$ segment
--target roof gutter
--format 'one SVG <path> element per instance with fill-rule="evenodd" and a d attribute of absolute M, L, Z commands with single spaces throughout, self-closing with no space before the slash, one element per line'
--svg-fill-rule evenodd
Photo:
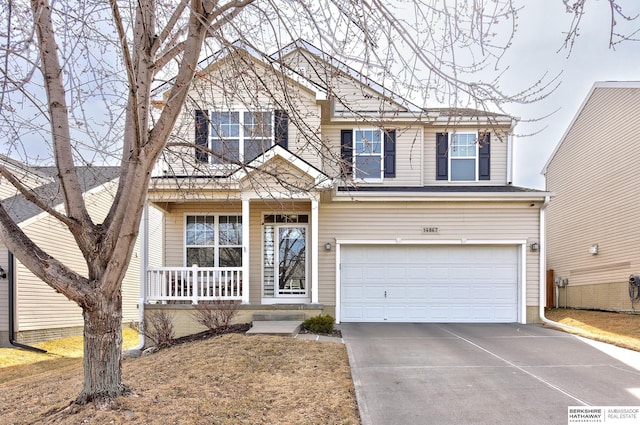
<path fill-rule="evenodd" d="M 539 236 L 540 245 L 539 258 L 539 318 L 542 322 L 542 323 L 552 327 L 574 331 L 578 331 L 577 328 L 554 321 L 551 320 L 545 317 L 546 291 L 546 208 L 550 201 L 550 196 L 546 194 L 544 202 L 540 207 Z"/>
<path fill-rule="evenodd" d="M 10 250 L 8 253 L 8 270 L 7 274 L 8 282 L 8 291 L 9 337 L 9 342 L 12 346 L 41 353 L 47 353 L 47 351 L 39 348 L 26 345 L 20 343 L 15 340 L 15 276 L 14 271 L 15 267 L 14 256 Z"/>

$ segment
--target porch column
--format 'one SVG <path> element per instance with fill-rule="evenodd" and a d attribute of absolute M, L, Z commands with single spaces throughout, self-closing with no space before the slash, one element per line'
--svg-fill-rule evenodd
<path fill-rule="evenodd" d="M 249 252 L 250 240 L 250 203 L 249 199 L 243 197 L 242 204 L 242 239 L 243 243 L 242 250 L 242 304 L 248 304 L 249 300 L 250 256 Z"/>
<path fill-rule="evenodd" d="M 311 238 L 312 242 L 311 257 L 311 303 L 316 305 L 319 301 L 319 297 L 318 284 L 319 280 L 318 267 L 319 252 L 318 252 L 320 245 L 318 228 L 319 228 L 318 222 L 319 212 L 318 210 L 319 206 L 319 202 L 317 198 L 311 198 Z"/>

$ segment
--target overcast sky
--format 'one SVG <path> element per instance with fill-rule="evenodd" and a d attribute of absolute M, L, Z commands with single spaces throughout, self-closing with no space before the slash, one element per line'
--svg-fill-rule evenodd
<path fill-rule="evenodd" d="M 547 70 L 552 76 L 562 71 L 560 87 L 544 100 L 533 105 L 510 108 L 509 112 L 524 119 L 543 116 L 560 107 L 558 112 L 543 121 L 531 124 L 521 123 L 516 129 L 517 133 L 528 134 L 536 130 L 541 130 L 538 134 L 528 137 L 520 137 L 515 140 L 514 185 L 544 189 L 544 179 L 540 172 L 568 127 L 591 88 L 596 81 L 640 81 L 640 42 L 628 42 L 612 50 L 608 48 L 610 15 L 607 1 L 587 1 L 587 13 L 583 20 L 581 34 L 570 56 L 566 50 L 558 51 L 564 39 L 564 33 L 570 26 L 571 16 L 566 14 L 561 0 L 541 0 L 527 2 L 527 7 L 520 13 L 519 27 L 514 44 L 509 53 L 508 62 L 511 67 L 507 77 L 516 88 L 527 82 L 535 81 Z M 635 9 L 640 9 L 639 1 Z"/>

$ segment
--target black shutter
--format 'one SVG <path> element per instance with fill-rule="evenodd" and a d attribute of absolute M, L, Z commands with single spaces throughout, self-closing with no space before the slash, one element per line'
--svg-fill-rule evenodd
<path fill-rule="evenodd" d="M 396 130 L 384 130 L 384 177 L 392 178 L 396 176 Z"/>
<path fill-rule="evenodd" d="M 208 163 L 209 159 L 209 155 L 207 151 L 200 148 L 198 146 L 208 147 L 209 131 L 208 111 L 204 110 L 196 110 L 195 113 L 195 157 L 197 162 Z"/>
<path fill-rule="evenodd" d="M 479 148 L 479 180 L 490 180 L 490 133 L 481 133 L 478 138 Z"/>
<path fill-rule="evenodd" d="M 281 146 L 286 149 L 288 149 L 288 134 L 289 118 L 287 112 L 283 110 L 274 110 L 274 135 L 275 143 Z"/>
<path fill-rule="evenodd" d="M 353 132 L 350 128 L 349 130 L 341 130 L 341 157 L 342 161 L 341 168 L 342 172 L 340 173 L 344 176 L 351 176 L 353 173 Z"/>
<path fill-rule="evenodd" d="M 448 180 L 448 133 L 436 133 L 436 180 Z"/>

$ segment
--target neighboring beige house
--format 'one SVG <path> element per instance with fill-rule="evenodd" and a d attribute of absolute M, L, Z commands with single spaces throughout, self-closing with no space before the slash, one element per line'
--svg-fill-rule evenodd
<path fill-rule="evenodd" d="M 547 210 L 548 268 L 554 271 L 555 279 L 567 285 L 560 288 L 556 303 L 561 306 L 620 311 L 635 311 L 640 306 L 637 285 L 630 285 L 630 276 L 640 274 L 640 166 L 638 162 L 639 141 L 635 130 L 640 128 L 640 82 L 597 82 L 592 88 L 543 170 L 546 180 L 546 189 L 556 195 Z"/>
<path fill-rule="evenodd" d="M 176 303 L 199 303 L 216 299 L 241 301 L 240 314 L 248 321 L 252 312 L 301 310 L 308 315 L 331 314 L 340 322 L 536 322 L 540 315 L 541 280 L 540 224 L 549 193 L 511 185 L 512 130 L 515 122 L 511 117 L 472 110 L 418 108 L 304 41 L 296 41 L 270 57 L 260 57 L 249 48 L 232 47 L 205 61 L 191 90 L 192 103 L 185 105 L 163 161 L 159 163 L 149 190 L 149 203 L 164 212 L 163 267 L 148 268 L 145 310 L 170 309 L 175 315 L 192 307 Z M 180 147 L 185 141 L 210 150 Z"/>
<path fill-rule="evenodd" d="M 11 255 L 0 241 L 0 265 L 3 271 L 0 275 L 0 346 L 9 346 L 10 339 L 20 343 L 30 343 L 60 337 L 82 334 L 83 319 L 80 307 L 55 291 L 39 279 Z M 0 180 L 0 192 L 2 205 L 25 232 L 40 246 L 74 270 L 81 272 L 86 271 L 86 266 L 71 234 L 64 226 L 24 198 L 5 180 Z M 119 169 L 115 167 L 78 167 L 77 172 L 84 190 L 87 207 L 94 221 L 106 216 L 116 189 Z M 58 208 L 62 207 L 54 169 L 47 167 L 30 168 L 19 162 L 5 157 L 0 157 L 2 164 L 30 186 L 38 195 L 46 197 Z M 138 245 L 123 283 L 123 322 L 138 321 L 138 305 L 140 294 L 140 251 Z"/>

